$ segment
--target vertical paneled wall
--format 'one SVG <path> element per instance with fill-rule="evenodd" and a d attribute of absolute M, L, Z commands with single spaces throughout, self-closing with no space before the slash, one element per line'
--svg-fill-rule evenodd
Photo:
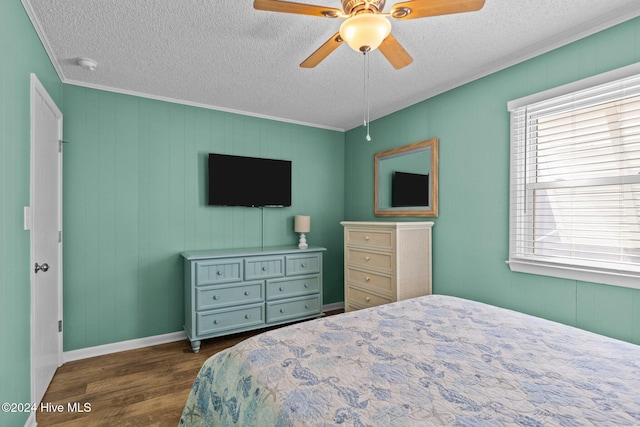
<path fill-rule="evenodd" d="M 308 239 L 311 245 L 326 247 L 324 277 L 325 304 L 342 301 L 342 230 L 339 224 L 344 215 L 344 137 L 343 133 L 77 87 L 64 85 L 65 111 L 64 182 L 64 310 L 65 322 L 64 351 L 182 330 L 183 319 L 183 269 L 179 252 L 186 250 L 250 247 L 296 244 L 298 237 L 293 230 L 293 217 L 297 214 L 310 214 L 312 223 Z M 212 207 L 206 205 L 207 156 L 208 152 L 292 160 L 292 206 L 285 208 Z"/>
<path fill-rule="evenodd" d="M 0 2 L 0 91 L 0 402 L 30 402 L 30 232 L 24 230 L 23 208 L 30 205 L 30 73 L 35 73 L 59 107 L 62 107 L 62 85 L 22 5 L 19 0 L 5 0 Z M 0 413 L 0 426 L 23 426 L 29 413 Z"/>
<path fill-rule="evenodd" d="M 436 293 L 456 295 L 518 310 L 640 344 L 640 291 L 629 289 L 511 272 L 505 262 L 508 257 L 509 191 L 509 126 L 508 101 L 640 61 L 640 19 L 637 18 L 450 91 L 371 123 L 372 144 L 365 143 L 363 130 L 359 128 L 348 132 L 346 146 L 346 217 L 350 220 L 373 220 L 373 174 L 372 159 L 375 152 L 435 137 L 440 139 L 439 214 L 433 230 L 433 286 Z"/>

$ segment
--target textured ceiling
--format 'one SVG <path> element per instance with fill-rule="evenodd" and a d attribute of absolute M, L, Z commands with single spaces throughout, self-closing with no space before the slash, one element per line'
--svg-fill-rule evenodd
<path fill-rule="evenodd" d="M 298 65 L 338 30 L 342 20 L 253 10 L 253 0 L 22 0 L 63 82 L 102 89 L 338 130 L 348 130 L 363 123 L 363 55 L 352 50 L 344 43 L 314 69 L 302 69 Z M 392 33 L 415 60 L 402 70 L 395 70 L 377 50 L 370 54 L 370 116 L 373 120 L 490 73 L 640 15 L 640 0 L 486 0 L 484 8 L 477 12 L 403 21 L 392 20 Z M 100 66 L 93 72 L 77 66 L 78 56 L 96 60 Z M 316 0 L 308 3 L 340 8 L 340 0 Z M 388 0 L 385 12 L 397 1 Z"/>

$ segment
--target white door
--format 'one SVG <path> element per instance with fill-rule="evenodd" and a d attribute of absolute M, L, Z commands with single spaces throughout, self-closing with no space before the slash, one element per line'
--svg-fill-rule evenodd
<path fill-rule="evenodd" d="M 62 317 L 62 303 L 61 201 L 62 189 L 61 171 L 62 157 L 62 114 L 35 75 L 31 74 L 31 206 L 30 211 L 31 227 L 31 358 L 32 402 L 36 403 L 40 402 L 57 368 L 62 363 L 62 334 L 58 327 Z"/>

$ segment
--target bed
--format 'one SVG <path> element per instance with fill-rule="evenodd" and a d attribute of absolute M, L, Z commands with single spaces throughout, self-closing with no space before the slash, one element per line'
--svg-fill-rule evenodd
<path fill-rule="evenodd" d="M 640 425 L 640 346 L 602 336 L 554 322 L 481 303 L 448 296 L 432 295 L 309 321 L 266 332 L 248 339 L 209 358 L 203 365 L 193 385 L 180 420 L 183 426 L 400 426 L 452 425 L 471 426 L 520 425 L 528 426 Z"/>

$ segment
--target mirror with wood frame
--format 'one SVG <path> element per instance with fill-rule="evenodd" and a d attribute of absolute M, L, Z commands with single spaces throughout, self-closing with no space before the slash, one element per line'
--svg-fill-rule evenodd
<path fill-rule="evenodd" d="M 374 155 L 374 216 L 405 217 L 436 217 L 438 213 L 438 138 L 427 140 L 379 152 Z"/>

